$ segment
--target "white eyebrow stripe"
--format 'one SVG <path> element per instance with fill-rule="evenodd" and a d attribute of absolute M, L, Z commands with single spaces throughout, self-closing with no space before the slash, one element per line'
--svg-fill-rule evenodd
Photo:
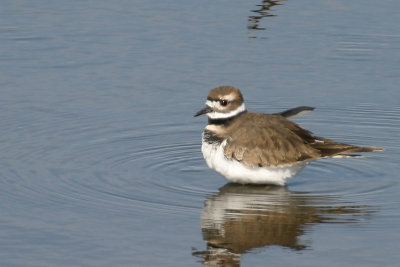
<path fill-rule="evenodd" d="M 235 94 L 232 93 L 224 97 L 224 99 L 230 101 L 234 101 L 236 99 Z"/>

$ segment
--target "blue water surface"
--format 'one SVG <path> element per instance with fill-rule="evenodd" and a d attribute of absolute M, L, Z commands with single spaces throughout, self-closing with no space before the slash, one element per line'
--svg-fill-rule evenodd
<path fill-rule="evenodd" d="M 181 1 L 103 1 L 32 1 L 3 1 L 0 18 L 0 266 L 228 266 L 397 266 L 400 259 L 398 251 L 400 236 L 400 141 L 400 30 L 400 1 L 312 1 L 226 1 Z M 193 118 L 193 114 L 203 107 L 208 90 L 221 85 L 235 85 L 241 89 L 248 109 L 255 112 L 272 113 L 300 105 L 317 107 L 312 113 L 294 120 L 317 135 L 352 144 L 384 147 L 385 151 L 351 159 L 325 159 L 312 163 L 284 187 L 232 185 L 205 165 L 201 152 L 201 133 L 206 123 L 206 118 Z"/>

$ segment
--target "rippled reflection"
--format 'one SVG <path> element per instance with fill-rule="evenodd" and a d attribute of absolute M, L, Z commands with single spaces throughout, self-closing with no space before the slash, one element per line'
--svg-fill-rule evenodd
<path fill-rule="evenodd" d="M 255 14 L 248 17 L 248 29 L 253 30 L 264 30 L 267 28 L 260 27 L 260 22 L 263 18 L 276 16 L 277 15 L 273 14 L 271 8 L 277 5 L 281 5 L 283 1 L 281 0 L 263 0 L 262 3 L 257 5 L 258 8 L 254 10 L 251 10 L 251 12 L 255 13 Z"/>
<path fill-rule="evenodd" d="M 204 266 L 227 266 L 240 266 L 240 255 L 246 253 L 252 249 L 274 245 L 289 248 L 296 251 L 302 250 L 311 246 L 305 242 L 302 242 L 300 237 L 308 231 L 313 224 L 328 223 L 356 223 L 372 212 L 367 206 L 340 205 L 340 198 L 333 196 L 318 196 L 305 193 L 293 192 L 284 187 L 227 184 L 220 189 L 219 193 L 211 196 L 206 199 L 201 221 L 203 237 L 207 244 L 207 251 L 193 251 L 193 255 L 201 257 Z"/>

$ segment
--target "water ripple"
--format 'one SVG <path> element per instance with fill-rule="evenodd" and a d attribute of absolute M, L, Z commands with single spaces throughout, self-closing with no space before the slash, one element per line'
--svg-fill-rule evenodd
<path fill-rule="evenodd" d="M 13 140 L 8 148 L 10 152 L 8 159 L 3 159 L 0 177 L 3 192 L 12 200 L 35 202 L 61 203 L 65 205 L 80 205 L 107 209 L 126 213 L 143 212 L 164 212 L 180 214 L 198 213 L 206 196 L 218 189 L 224 180 L 206 167 L 200 151 L 200 128 L 192 122 L 184 126 L 167 122 L 122 128 L 111 125 L 105 128 L 98 117 L 78 117 L 73 114 L 55 114 L 56 119 L 50 120 L 37 115 L 4 127 L 14 130 L 16 139 L 28 138 L 36 141 L 17 144 Z M 386 202 L 379 198 L 398 184 L 394 180 L 385 178 L 378 181 L 389 168 L 397 169 L 396 162 L 387 161 L 382 153 L 368 154 L 365 158 L 349 159 L 325 159 L 311 163 L 301 174 L 290 181 L 289 186 L 298 192 L 304 192 L 316 199 L 321 196 L 325 198 L 333 197 L 343 202 Z M 330 138 L 339 138 L 351 142 L 386 146 L 387 134 L 398 133 L 398 129 L 392 126 L 398 123 L 400 109 L 382 110 L 369 105 L 360 106 L 333 111 L 327 108 L 321 110 L 323 121 L 320 116 L 309 116 L 304 121 L 309 125 L 320 128 L 339 127 L 344 130 Z M 362 129 L 346 127 L 357 121 L 357 127 L 374 127 L 374 132 L 382 133 L 379 137 L 371 136 Z M 398 153 L 399 144 L 394 144 L 383 153 Z M 176 134 L 179 129 L 181 140 L 177 140 Z M 36 110 L 37 114 L 45 112 Z"/>

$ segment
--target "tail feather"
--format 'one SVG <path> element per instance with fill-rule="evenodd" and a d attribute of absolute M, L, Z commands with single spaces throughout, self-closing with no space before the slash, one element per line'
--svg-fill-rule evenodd
<path fill-rule="evenodd" d="M 321 152 L 321 157 L 325 157 L 344 156 L 347 154 L 351 153 L 364 152 L 372 152 L 383 151 L 383 148 L 366 146 L 356 146 L 343 143 L 336 142 L 328 139 L 317 137 L 319 138 L 315 140 L 315 142 L 311 144 L 312 147 L 317 150 Z"/>

